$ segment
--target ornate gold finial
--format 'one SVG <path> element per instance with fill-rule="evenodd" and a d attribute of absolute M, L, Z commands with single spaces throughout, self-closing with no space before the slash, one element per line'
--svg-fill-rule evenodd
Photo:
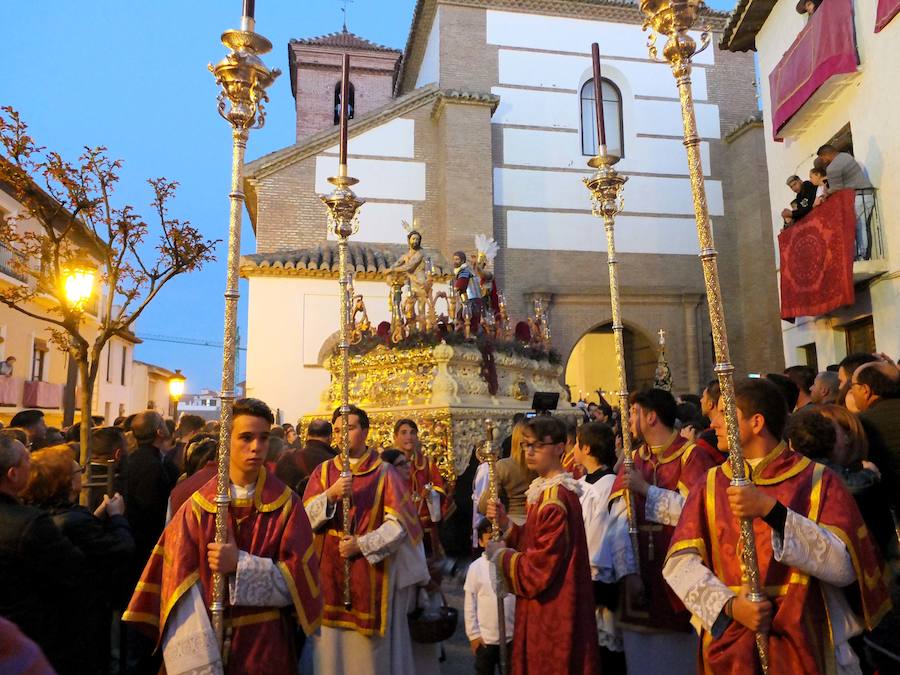
<path fill-rule="evenodd" d="M 710 30 L 703 30 L 699 47 L 689 33 L 704 6 L 701 0 L 640 0 L 640 10 L 645 15 L 644 28 L 650 30 L 650 55 L 656 59 L 656 36 L 667 38 L 661 54 L 672 70 L 678 87 L 697 231 L 716 360 L 715 371 L 719 377 L 729 444 L 729 460 L 734 476 L 732 485 L 748 485 L 737 420 L 733 379 L 734 368 L 731 363 L 725 323 L 725 314 L 716 259 L 717 255 L 708 210 L 703 169 L 690 79 L 692 58 L 710 45 Z M 741 546 L 752 600 L 763 601 L 752 519 L 742 518 L 740 522 Z M 769 673 L 768 645 L 766 633 L 756 633 L 756 644 L 763 673 Z"/>

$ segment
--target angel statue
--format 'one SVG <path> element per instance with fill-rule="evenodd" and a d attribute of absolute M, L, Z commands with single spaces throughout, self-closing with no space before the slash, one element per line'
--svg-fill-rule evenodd
<path fill-rule="evenodd" d="M 493 273 L 493 262 L 499 250 L 499 245 L 495 240 L 479 233 L 475 238 L 476 252 L 473 268 L 479 279 L 482 301 L 481 305 L 484 316 L 484 322 L 489 326 L 493 325 L 500 309 L 495 277 Z"/>
<path fill-rule="evenodd" d="M 425 331 L 426 310 L 429 294 L 428 284 L 429 280 L 426 271 L 426 258 L 421 248 L 421 233 L 415 228 L 415 218 L 412 227 L 407 221 L 401 221 L 403 226 L 406 231 L 409 250 L 396 261 L 388 270 L 388 277 L 403 275 L 408 286 L 415 306 L 415 321 L 421 331 Z M 401 306 L 400 297 L 394 297 L 391 302 L 396 306 Z M 396 289 L 402 289 L 402 285 L 391 285 Z"/>

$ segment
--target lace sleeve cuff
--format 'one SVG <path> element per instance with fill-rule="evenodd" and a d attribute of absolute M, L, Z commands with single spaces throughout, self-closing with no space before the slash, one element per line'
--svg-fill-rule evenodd
<path fill-rule="evenodd" d="M 645 516 L 649 520 L 657 523 L 674 527 L 678 523 L 685 500 L 680 493 L 650 485 L 646 499 Z"/>

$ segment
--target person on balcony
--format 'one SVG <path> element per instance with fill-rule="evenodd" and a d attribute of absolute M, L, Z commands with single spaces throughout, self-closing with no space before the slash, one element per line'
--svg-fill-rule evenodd
<path fill-rule="evenodd" d="M 813 207 L 819 206 L 825 199 L 826 194 L 828 190 L 827 174 L 824 168 L 815 167 L 810 170 L 810 181 L 815 187 L 815 199 L 813 203 Z"/>
<path fill-rule="evenodd" d="M 797 12 L 802 15 L 807 15 L 807 20 L 811 18 L 821 3 L 821 0 L 798 0 L 796 7 Z"/>
<path fill-rule="evenodd" d="M 853 189 L 857 191 L 855 202 L 856 216 L 856 240 L 857 260 L 865 260 L 870 258 L 871 219 L 874 212 L 874 197 L 873 186 L 866 175 L 864 169 L 851 154 L 838 151 L 833 145 L 825 144 L 818 149 L 817 155 L 826 169 L 828 187 L 825 196 L 843 189 Z"/>
<path fill-rule="evenodd" d="M 787 180 L 787 185 L 797 196 L 792 205 L 796 203 L 796 206 L 791 209 L 783 209 L 782 216 L 786 225 L 793 224 L 802 218 L 812 209 L 816 194 L 816 187 L 812 181 L 803 181 L 796 175 L 792 175 Z"/>

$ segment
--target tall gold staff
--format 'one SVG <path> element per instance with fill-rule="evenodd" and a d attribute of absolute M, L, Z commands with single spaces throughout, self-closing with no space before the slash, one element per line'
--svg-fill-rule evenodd
<path fill-rule="evenodd" d="M 357 211 L 365 201 L 357 197 L 350 187 L 359 181 L 347 175 L 347 159 L 349 75 L 349 55 L 343 54 L 340 106 L 340 142 L 338 175 L 327 180 L 336 188 L 329 194 L 319 196 L 328 210 L 329 224 L 338 240 L 340 299 L 339 346 L 341 356 L 341 441 L 342 478 L 351 476 L 348 420 L 349 408 L 349 343 L 350 301 L 348 297 L 349 272 L 348 265 L 349 237 L 358 230 Z M 351 596 L 350 559 L 344 559 L 344 572 L 343 600 L 345 608 L 349 610 L 352 605 Z M 351 503 L 349 497 L 343 497 L 342 502 L 343 536 L 351 535 L 350 513 Z"/>
<path fill-rule="evenodd" d="M 624 471 L 629 474 L 634 466 L 630 428 L 629 396 L 625 366 L 623 327 L 621 313 L 614 228 L 616 216 L 623 208 L 622 191 L 627 178 L 620 175 L 614 167 L 620 158 L 607 152 L 601 88 L 601 76 L 598 43 L 592 43 L 592 51 L 596 121 L 599 135 L 598 154 L 588 161 L 588 165 L 596 169 L 595 174 L 583 180 L 591 193 L 593 215 L 603 218 L 606 236 L 611 309 L 616 358 L 616 365 L 622 436 Z M 640 566 L 640 554 L 637 525 L 633 494 L 626 488 L 624 496 L 629 535 L 636 561 Z"/>
<path fill-rule="evenodd" d="M 268 100 L 266 90 L 280 73 L 279 69 L 269 70 L 258 56 L 271 50 L 272 45 L 266 38 L 254 32 L 254 0 L 244 0 L 240 30 L 226 30 L 221 37 L 222 43 L 231 50 L 216 66 L 208 65 L 222 91 L 218 94 L 218 113 L 232 125 L 232 168 L 226 289 L 225 294 L 224 339 L 220 419 L 221 423 L 217 470 L 215 543 L 226 543 L 228 507 L 230 501 L 229 458 L 237 342 L 237 319 L 241 224 L 244 199 L 242 188 L 244 156 L 250 128 L 262 128 L 265 118 L 263 103 Z M 212 623 L 221 649 L 225 649 L 224 626 L 225 595 L 223 574 L 213 573 Z"/>
<path fill-rule="evenodd" d="M 716 360 L 715 370 L 719 380 L 729 442 L 729 461 L 733 472 L 732 486 L 745 486 L 751 484 L 745 474 L 743 454 L 737 421 L 733 377 L 734 368 L 730 361 L 723 305 L 711 223 L 709 218 L 701 156 L 691 86 L 692 57 L 710 45 L 710 32 L 702 32 L 700 48 L 688 32 L 696 20 L 702 4 L 700 0 L 640 0 L 640 10 L 645 16 L 644 29 L 650 28 L 648 47 L 651 58 L 658 60 L 655 42 L 659 34 L 667 38 L 663 51 L 664 61 L 670 65 L 679 91 L 696 224 Z M 740 521 L 743 573 L 750 589 L 749 600 L 756 602 L 763 601 L 752 520 L 743 517 Z M 756 633 L 756 644 L 763 672 L 768 673 L 768 645 L 766 633 Z"/>
<path fill-rule="evenodd" d="M 489 474 L 489 497 L 491 501 L 499 501 L 498 488 L 495 467 L 499 452 L 493 447 L 494 431 L 494 426 L 491 419 L 485 419 L 485 432 L 486 440 L 484 445 L 478 452 L 479 460 L 487 463 Z M 496 564 L 492 564 L 497 586 L 497 607 L 500 669 L 501 675 L 508 675 L 508 660 L 504 597 L 502 577 Z M 493 519 L 491 537 L 494 541 L 498 541 L 503 537 L 498 520 Z"/>

